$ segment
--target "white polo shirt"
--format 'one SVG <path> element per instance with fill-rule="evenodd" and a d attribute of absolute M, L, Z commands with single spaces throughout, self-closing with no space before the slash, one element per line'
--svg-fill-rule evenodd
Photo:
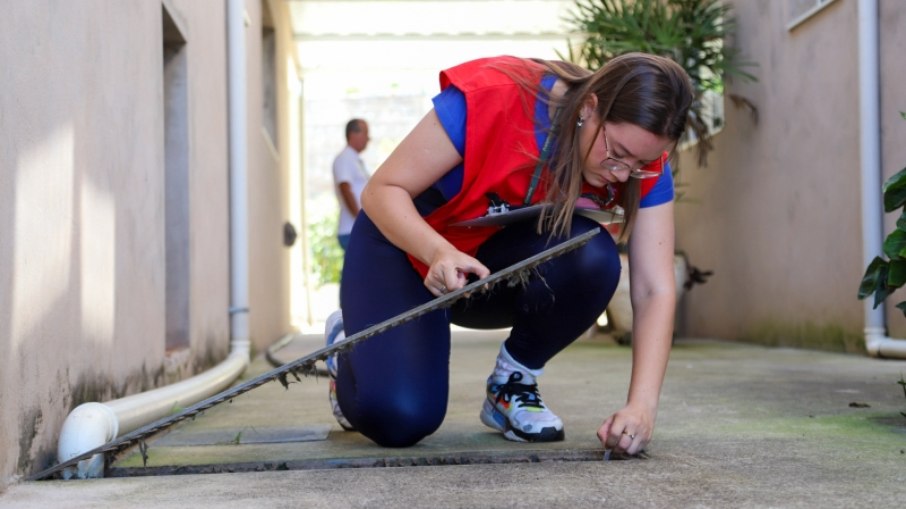
<path fill-rule="evenodd" d="M 340 213 L 338 225 L 338 235 L 350 234 L 355 218 L 346 206 L 339 189 L 341 183 L 348 183 L 357 202 L 361 206 L 361 194 L 370 176 L 363 161 L 355 150 L 347 145 L 336 157 L 333 164 L 334 189 L 340 208 Z"/>

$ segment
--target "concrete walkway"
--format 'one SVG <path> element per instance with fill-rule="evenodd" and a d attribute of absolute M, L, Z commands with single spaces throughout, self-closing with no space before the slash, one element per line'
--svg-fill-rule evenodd
<path fill-rule="evenodd" d="M 412 449 L 379 448 L 356 433 L 343 432 L 328 412 L 326 379 L 308 378 L 285 389 L 273 382 L 221 405 L 149 443 L 147 466 L 136 453 L 123 457 L 112 466 L 112 478 L 84 481 L 47 481 L 18 484 L 0 496 L 0 507 L 32 508 L 63 507 L 326 507 L 569 507 L 900 507 L 906 499 L 906 416 L 906 397 L 897 382 L 906 371 L 906 362 L 790 349 L 773 349 L 709 341 L 679 340 L 674 347 L 662 398 L 656 434 L 645 459 L 604 461 L 594 433 L 602 420 L 622 405 L 629 380 L 630 350 L 599 337 L 580 340 L 552 361 L 539 382 L 545 402 L 565 420 L 566 441 L 553 444 L 520 444 L 509 442 L 477 421 L 486 378 L 505 332 L 456 331 L 453 345 L 451 395 L 447 419 L 440 430 Z M 319 336 L 302 336 L 276 354 L 287 361 L 321 347 Z M 271 369 L 264 359 L 255 360 L 247 378 Z"/>

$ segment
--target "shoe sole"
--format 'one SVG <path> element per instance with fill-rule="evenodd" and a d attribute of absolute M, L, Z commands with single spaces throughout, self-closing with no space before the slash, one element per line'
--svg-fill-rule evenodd
<path fill-rule="evenodd" d="M 511 426 L 506 416 L 496 408 L 494 404 L 490 399 L 486 399 L 482 408 L 480 415 L 481 422 L 487 426 L 503 433 L 504 437 L 509 440 L 517 442 L 548 442 L 563 441 L 565 437 L 565 430 L 552 427 L 542 428 L 540 432 L 536 433 L 527 433 Z"/>
<path fill-rule="evenodd" d="M 331 407 L 332 413 L 337 422 L 344 431 L 355 431 L 355 427 L 346 419 L 341 410 L 335 394 L 336 389 L 335 388 L 336 380 L 332 377 L 330 378 L 328 390 L 328 397 Z"/>

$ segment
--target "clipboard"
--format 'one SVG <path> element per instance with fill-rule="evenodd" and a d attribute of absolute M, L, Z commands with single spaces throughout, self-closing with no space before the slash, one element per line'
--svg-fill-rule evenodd
<path fill-rule="evenodd" d="M 502 226 L 539 216 L 545 205 L 537 204 L 488 214 L 484 216 L 451 224 L 451 226 L 462 227 L 491 226 Z M 622 210 L 618 209 L 605 210 L 597 208 L 576 208 L 575 213 L 582 216 L 587 217 L 602 224 L 615 224 L 623 222 Z"/>

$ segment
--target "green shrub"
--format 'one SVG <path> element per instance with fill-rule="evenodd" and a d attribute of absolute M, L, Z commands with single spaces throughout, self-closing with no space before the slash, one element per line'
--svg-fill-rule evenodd
<path fill-rule="evenodd" d="M 337 239 L 337 217 L 333 215 L 328 215 L 311 225 L 309 229 L 313 262 L 312 266 L 316 283 L 320 286 L 330 283 L 339 283 L 344 253 Z"/>
<path fill-rule="evenodd" d="M 864 299 L 874 294 L 873 307 L 877 307 L 892 293 L 906 283 L 906 168 L 904 168 L 888 179 L 882 186 L 884 209 L 887 214 L 901 208 L 901 212 L 896 224 L 896 228 L 885 238 L 882 248 L 883 254 L 886 258 L 879 256 L 874 258 L 867 267 L 859 288 L 858 299 Z M 906 315 L 906 301 L 902 301 L 895 306 Z M 901 385 L 906 396 L 906 381 L 901 373 L 901 378 L 897 383 Z M 906 121 L 906 112 L 900 112 L 902 118 Z M 906 412 L 900 412 L 905 418 Z"/>
<path fill-rule="evenodd" d="M 860 285 L 858 295 L 858 299 L 864 299 L 874 294 L 874 307 L 878 306 L 892 293 L 906 283 L 906 167 L 885 181 L 882 187 L 884 209 L 887 213 L 902 209 L 895 228 L 885 239 L 882 248 L 883 254 L 886 258 L 879 256 L 874 258 L 867 268 Z M 896 305 L 906 316 L 906 301 L 902 301 Z M 901 112 L 901 116 L 906 120 L 906 113 Z"/>

